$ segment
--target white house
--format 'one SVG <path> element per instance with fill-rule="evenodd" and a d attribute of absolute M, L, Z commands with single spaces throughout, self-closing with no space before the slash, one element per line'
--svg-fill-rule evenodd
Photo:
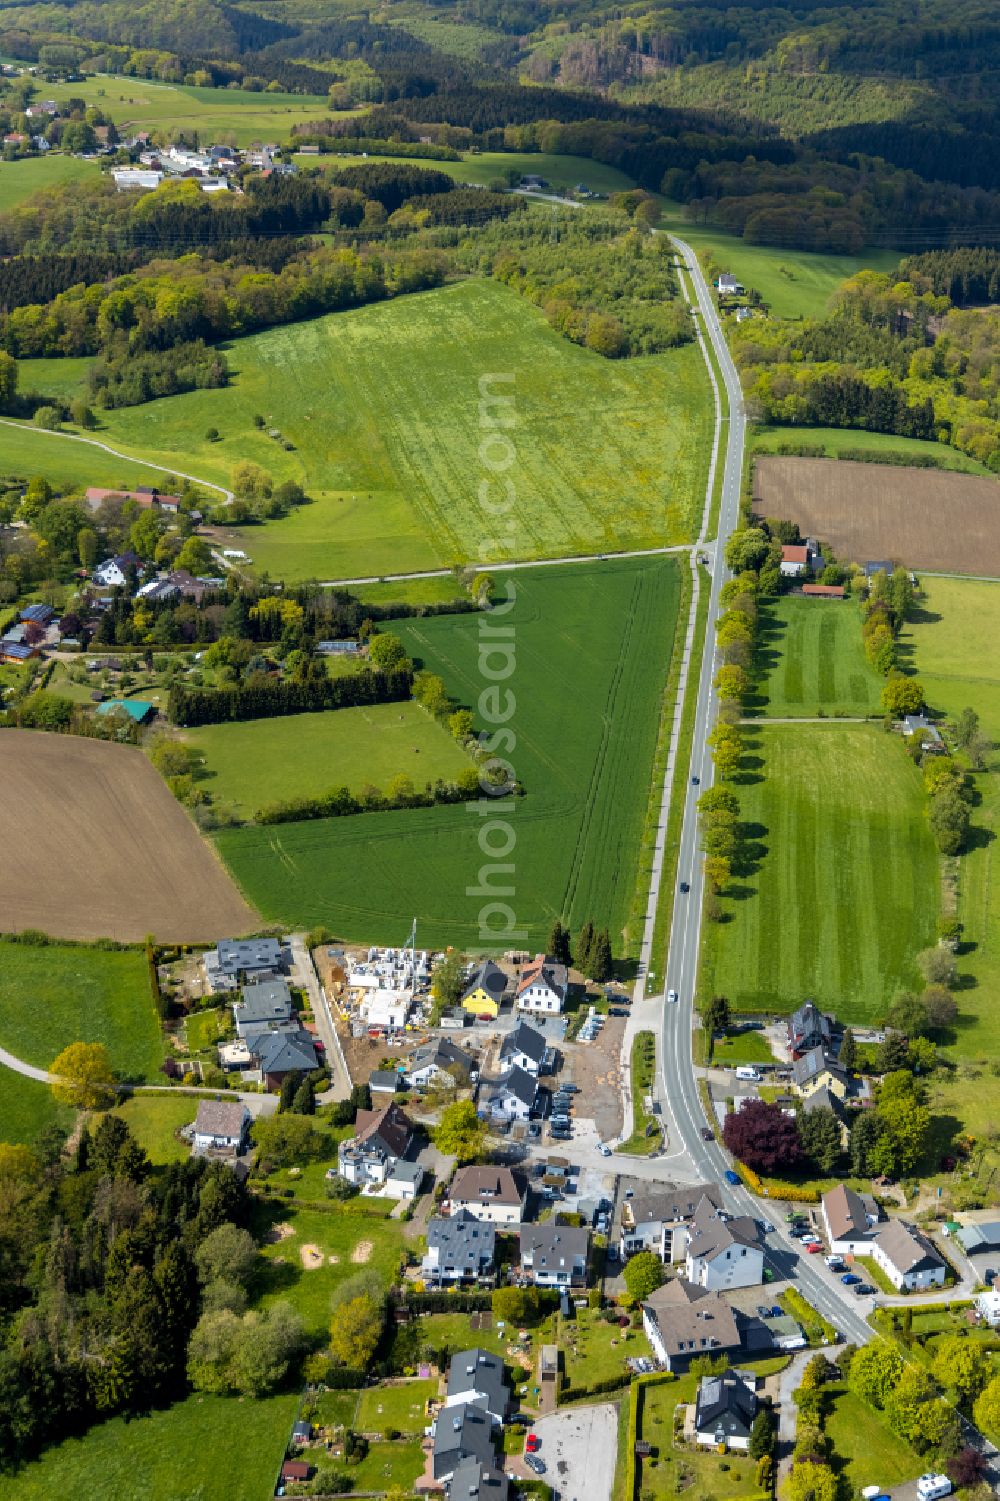
<path fill-rule="evenodd" d="M 543 1035 L 524 1021 L 520 1021 L 504 1038 L 500 1051 L 500 1070 L 507 1075 L 515 1066 L 537 1078 L 551 1053 Z"/>
<path fill-rule="evenodd" d="M 978 1295 L 975 1306 L 978 1313 L 993 1328 L 1000 1326 L 1000 1292 L 995 1288 L 991 1288 Z"/>
<path fill-rule="evenodd" d="M 435 1039 L 417 1049 L 412 1058 L 406 1077 L 411 1086 L 423 1088 L 430 1084 L 449 1086 L 468 1083 L 476 1067 L 475 1060 L 471 1054 L 460 1048 L 449 1039 Z"/>
<path fill-rule="evenodd" d="M 360 1187 L 375 1185 L 384 1187 L 400 1160 L 405 1157 L 413 1136 L 413 1127 L 405 1113 L 393 1102 L 378 1110 L 357 1110 L 354 1136 L 340 1143 L 338 1151 L 339 1172 L 347 1181 Z"/>
<path fill-rule="evenodd" d="M 720 294 L 725 295 L 741 295 L 744 291 L 743 285 L 730 273 L 720 273 L 717 283 L 717 287 Z"/>
<path fill-rule="evenodd" d="M 871 1250 L 871 1256 L 899 1290 L 920 1290 L 944 1285 L 948 1265 L 928 1237 L 914 1227 L 900 1220 L 892 1220 L 875 1235 Z"/>
<path fill-rule="evenodd" d="M 761 1285 L 763 1280 L 764 1254 L 756 1222 L 749 1216 L 730 1217 L 718 1210 L 706 1199 L 700 1204 L 689 1229 L 685 1263 L 686 1278 L 691 1282 L 710 1291 L 720 1291 Z"/>
<path fill-rule="evenodd" d="M 453 1215 L 464 1209 L 480 1220 L 497 1225 L 517 1225 L 522 1220 L 526 1193 L 525 1189 L 520 1186 L 509 1168 L 501 1166 L 470 1166 L 457 1170 L 450 1189 L 450 1210 Z"/>
<path fill-rule="evenodd" d="M 871 1255 L 875 1232 L 879 1222 L 880 1211 L 873 1198 L 859 1194 L 839 1183 L 836 1188 L 823 1195 L 821 1202 L 821 1215 L 831 1252 L 842 1255 Z"/>
<path fill-rule="evenodd" d="M 521 1010 L 552 1014 L 561 1012 L 565 1003 L 568 986 L 568 972 L 564 965 L 547 959 L 545 955 L 537 955 L 533 962 L 525 966 L 517 986 L 516 1005 Z"/>
<path fill-rule="evenodd" d="M 623 1261 L 643 1250 L 654 1251 L 665 1264 L 683 1261 L 686 1255 L 689 1227 L 701 1202 L 706 1200 L 711 1210 L 723 1207 L 718 1185 L 709 1184 L 678 1187 L 667 1184 L 646 1184 L 633 1180 L 631 1185 L 624 1188 L 621 1217 L 620 1251 Z"/>
<path fill-rule="evenodd" d="M 123 587 L 127 581 L 126 569 L 131 565 L 141 569 L 141 560 L 128 554 L 104 560 L 94 568 L 92 575 L 93 581 L 101 587 Z"/>
<path fill-rule="evenodd" d="M 545 1224 L 522 1225 L 520 1235 L 521 1273 L 536 1286 L 562 1288 L 586 1285 L 589 1247 L 589 1233 L 586 1228 Z"/>
<path fill-rule="evenodd" d="M 369 1028 L 376 1028 L 386 1031 L 400 1031 L 404 1029 L 409 1015 L 412 1003 L 412 996 L 410 992 L 387 989 L 379 989 L 365 993 L 360 1005 L 360 1013 Z"/>
<path fill-rule="evenodd" d="M 423 1279 L 433 1286 L 449 1285 L 478 1281 L 492 1276 L 495 1256 L 496 1231 L 492 1224 L 482 1222 L 466 1211 L 462 1211 L 448 1218 L 433 1218 L 428 1222 L 426 1236 L 427 1250 L 422 1262 Z"/>
<path fill-rule="evenodd" d="M 132 168 L 113 169 L 112 175 L 118 191 L 141 190 L 145 191 L 157 189 L 162 181 L 164 174 L 160 171 L 152 169 Z"/>
<path fill-rule="evenodd" d="M 538 1081 L 525 1070 L 515 1066 L 503 1080 L 492 1086 L 486 1107 L 490 1114 L 511 1122 L 525 1122 L 529 1119 L 538 1094 Z"/>
<path fill-rule="evenodd" d="M 701 1446 L 743 1453 L 748 1451 L 751 1431 L 758 1407 L 755 1391 L 755 1377 L 753 1372 L 732 1371 L 721 1375 L 703 1377 L 699 1385 L 695 1407 L 695 1440 Z"/>
<path fill-rule="evenodd" d="M 237 1156 L 245 1149 L 251 1117 L 247 1107 L 238 1101 L 203 1101 L 199 1105 L 194 1126 L 193 1145 L 195 1155 L 222 1154 Z"/>

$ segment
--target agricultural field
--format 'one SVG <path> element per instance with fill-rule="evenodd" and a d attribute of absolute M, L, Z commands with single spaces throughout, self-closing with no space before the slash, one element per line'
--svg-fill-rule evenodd
<path fill-rule="evenodd" d="M 814 717 L 818 714 L 856 717 L 880 713 L 880 697 L 883 680 L 869 665 L 863 651 L 860 616 L 855 602 L 849 599 L 842 601 L 787 595 L 767 603 L 761 613 L 757 660 L 758 682 L 747 708 L 768 717 Z"/>
<path fill-rule="evenodd" d="M 375 604 L 398 603 L 415 604 L 433 604 L 468 598 L 468 591 L 454 571 L 442 575 L 421 578 L 392 580 L 354 585 L 350 586 L 350 592 L 361 601 Z"/>
<path fill-rule="evenodd" d="M 95 178 L 98 170 L 96 162 L 50 152 L 46 155 L 15 161 L 0 161 L 0 212 L 9 211 L 29 199 L 39 190 L 90 177 Z M 21 382 L 23 390 L 31 388 Z"/>
<path fill-rule="evenodd" d="M 332 1203 L 328 1209 L 299 1208 L 291 1202 L 272 1206 L 261 1205 L 261 1215 L 267 1217 L 269 1228 L 265 1235 L 264 1260 L 257 1277 L 261 1306 L 267 1307 L 277 1301 L 288 1301 L 300 1312 L 310 1334 L 321 1335 L 330 1328 L 331 1296 L 338 1285 L 365 1268 L 377 1272 L 388 1286 L 397 1273 L 404 1245 L 402 1228 L 397 1221 L 364 1213 L 351 1213 Z M 384 1201 L 388 1213 L 393 1201 Z"/>
<path fill-rule="evenodd" d="M 516 696 L 514 765 L 528 795 L 502 804 L 497 817 L 514 831 L 515 847 L 502 859 L 514 864 L 512 907 L 520 944 L 543 946 L 556 915 L 577 927 L 587 918 L 609 926 L 618 953 L 633 894 L 633 862 L 645 819 L 660 700 L 669 665 L 679 594 L 677 566 L 669 560 L 643 559 L 521 571 L 509 578 L 517 600 L 506 618 L 515 630 L 516 666 L 507 686 Z M 344 939 L 397 943 L 406 937 L 414 913 L 420 913 L 419 940 L 430 947 L 454 943 L 474 950 L 492 942 L 480 929 L 481 895 L 469 895 L 484 864 L 476 805 L 456 805 L 220 832 L 218 846 L 240 886 L 270 921 L 327 926 Z M 411 655 L 442 676 L 451 695 L 474 707 L 486 683 L 478 669 L 480 616 L 450 616 L 396 623 Z M 511 885 L 511 875 L 496 871 L 494 884 Z"/>
<path fill-rule="evenodd" d="M 117 75 L 94 75 L 76 84 L 45 84 L 45 97 L 60 101 L 70 97 L 81 98 L 111 115 L 121 135 L 144 130 L 162 132 L 167 140 L 182 132 L 197 131 L 205 144 L 222 141 L 244 147 L 256 142 L 280 142 L 290 135 L 293 124 L 321 111 L 326 114 L 327 98 L 318 96 L 201 87 L 128 78 Z"/>
<path fill-rule="evenodd" d="M 136 749 L 105 742 L 30 731 L 9 730 L 0 739 L 0 768 L 7 796 L 3 860 L 0 870 L 0 906 L 7 931 L 37 928 L 61 938 L 88 939 L 106 936 L 122 941 L 142 941 L 150 932 L 163 941 L 190 942 L 252 932 L 258 921 L 149 761 Z"/>
<path fill-rule="evenodd" d="M 908 662 L 922 680 L 929 705 L 951 717 L 972 706 L 979 715 L 983 733 L 1000 743 L 1000 668 L 995 645 L 1000 637 L 1000 584 L 923 575 L 920 610 L 906 628 L 900 641 Z M 996 1057 L 1000 1052 L 1000 1028 L 997 1023 L 996 998 L 1000 991 L 1000 882 L 996 836 L 1000 826 L 1000 759 L 995 752 L 987 761 L 988 769 L 974 776 L 979 799 L 973 808 L 973 840 L 959 864 L 959 916 L 963 924 L 963 939 L 958 967 L 968 980 L 960 995 L 961 1014 L 956 1028 L 959 1049 L 965 1056 Z"/>
<path fill-rule="evenodd" d="M 225 485 L 237 460 L 255 459 L 279 478 L 296 478 L 314 500 L 284 520 L 226 532 L 224 543 L 244 548 L 256 568 L 286 579 L 374 576 L 466 562 L 556 556 L 672 544 L 689 539 L 702 504 L 711 433 L 705 370 L 696 345 L 655 356 L 610 362 L 559 337 L 536 308 L 495 282 L 471 281 L 266 332 L 233 343 L 226 352 L 237 377 L 227 389 L 191 393 L 105 414 L 107 441 L 170 467 L 175 465 Z M 516 498 L 502 528 L 479 502 L 479 479 L 491 479 L 479 452 L 482 439 L 479 380 L 489 371 L 510 374 L 514 381 L 489 388 L 513 398 L 512 461 L 503 474 Z M 290 453 L 252 424 L 256 413 L 296 445 Z M 204 439 L 209 426 L 225 435 L 218 443 Z"/>
<path fill-rule="evenodd" d="M 996 480 L 958 474 L 874 464 L 787 457 L 759 458 L 754 471 L 754 512 L 797 522 L 802 535 L 813 535 L 828 543 L 841 561 L 890 558 L 912 568 L 981 575 L 1000 575 L 1000 536 L 994 523 L 1000 491 Z"/>
<path fill-rule="evenodd" d="M 939 898 L 938 858 L 925 814 L 920 779 L 899 742 L 876 727 L 835 724 L 802 726 L 764 725 L 748 734 L 748 752 L 760 765 L 737 789 L 754 864 L 747 875 L 738 875 L 723 902 L 725 921 L 707 924 L 700 982 L 701 994 L 724 993 L 739 1010 L 787 1012 L 808 995 L 849 1023 L 876 1023 L 897 991 L 920 987 L 914 956 L 934 941 Z"/>
<path fill-rule="evenodd" d="M 253 1401 L 251 1422 L 244 1400 L 197 1394 L 165 1410 L 153 1412 L 138 1419 L 115 1418 L 46 1451 L 41 1458 L 12 1475 L 0 1475 L 0 1501 L 51 1501 L 52 1496 L 87 1497 L 89 1501 L 146 1501 L 154 1496 L 203 1501 L 270 1501 L 300 1399 L 294 1393 Z"/>
<path fill-rule="evenodd" d="M 887 453 L 912 455 L 916 458 L 930 457 L 938 468 L 990 478 L 990 471 L 976 460 L 945 444 L 856 429 L 818 428 L 798 428 L 761 426 L 755 429 L 752 438 L 752 448 L 755 453 L 775 453 L 784 445 L 801 445 L 823 449 L 827 458 L 839 459 L 839 454 L 861 449 L 874 455 Z"/>
<path fill-rule="evenodd" d="M 110 951 L 87 946 L 59 945 L 36 946 L 0 940 L 0 1044 L 21 1060 L 46 1069 L 63 1048 L 75 1041 L 100 1042 L 107 1047 L 114 1070 L 126 1080 L 141 1080 L 154 1075 L 163 1059 L 159 1021 L 151 998 L 148 968 L 144 951 Z"/>
<path fill-rule="evenodd" d="M 205 757 L 198 783 L 216 799 L 234 806 L 240 814 L 249 818 L 265 805 L 286 799 L 321 795 L 342 784 L 357 792 L 368 783 L 384 789 L 396 774 L 406 773 L 418 788 L 428 781 L 453 778 L 471 764 L 467 755 L 449 733 L 414 700 L 246 722 L 204 726 L 185 732 L 187 743 Z"/>

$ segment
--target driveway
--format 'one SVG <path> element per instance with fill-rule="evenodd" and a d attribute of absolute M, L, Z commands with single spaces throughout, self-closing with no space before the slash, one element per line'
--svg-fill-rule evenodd
<path fill-rule="evenodd" d="M 617 1410 L 614 1404 L 605 1403 L 588 1407 L 566 1409 L 538 1419 L 531 1430 L 541 1439 L 540 1455 L 546 1466 L 545 1481 L 557 1492 L 561 1501 L 609 1501 L 613 1484 L 617 1449 Z"/>

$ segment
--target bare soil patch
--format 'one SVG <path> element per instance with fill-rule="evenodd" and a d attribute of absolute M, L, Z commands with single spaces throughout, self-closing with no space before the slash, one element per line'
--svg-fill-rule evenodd
<path fill-rule="evenodd" d="M 351 1261 L 356 1264 L 364 1264 L 369 1261 L 373 1251 L 373 1242 L 369 1240 L 361 1240 L 354 1247 L 351 1254 Z"/>
<path fill-rule="evenodd" d="M 299 1252 L 302 1265 L 305 1270 L 319 1269 L 324 1263 L 324 1255 L 315 1244 L 309 1243 L 301 1246 Z"/>
<path fill-rule="evenodd" d="M 265 1234 L 264 1239 L 266 1243 L 271 1244 L 279 1243 L 293 1236 L 295 1232 L 292 1225 L 287 1222 L 282 1222 L 269 1228 Z"/>
<path fill-rule="evenodd" d="M 251 931 L 260 921 L 146 757 L 137 748 L 41 732 L 5 730 L 0 735 L 0 780 L 4 785 L 3 859 L 0 863 L 0 922 L 6 932 L 35 927 L 61 938 L 140 941 L 149 933 L 166 942 L 210 941 Z"/>
<path fill-rule="evenodd" d="M 991 479 L 942 471 L 846 461 L 784 457 L 758 457 L 754 470 L 754 514 L 795 521 L 802 534 L 825 540 L 842 561 L 890 560 L 910 567 L 977 575 L 1000 576 L 1000 486 Z"/>

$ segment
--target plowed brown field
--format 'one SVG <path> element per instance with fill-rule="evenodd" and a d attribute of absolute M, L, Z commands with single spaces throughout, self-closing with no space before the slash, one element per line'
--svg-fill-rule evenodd
<path fill-rule="evenodd" d="M 910 567 L 985 576 L 1000 576 L 1000 484 L 990 479 L 943 471 L 846 461 L 785 457 L 762 457 L 757 459 L 754 477 L 754 513 L 797 522 L 802 535 L 821 538 L 842 561 L 890 560 Z"/>
<path fill-rule="evenodd" d="M 169 943 L 211 940 L 252 931 L 259 920 L 150 763 L 139 749 L 43 732 L 1 730 L 0 739 L 0 929 L 9 933 L 32 927 L 59 937 L 85 939 L 107 936 L 120 941 L 137 941 L 149 934 Z"/>

